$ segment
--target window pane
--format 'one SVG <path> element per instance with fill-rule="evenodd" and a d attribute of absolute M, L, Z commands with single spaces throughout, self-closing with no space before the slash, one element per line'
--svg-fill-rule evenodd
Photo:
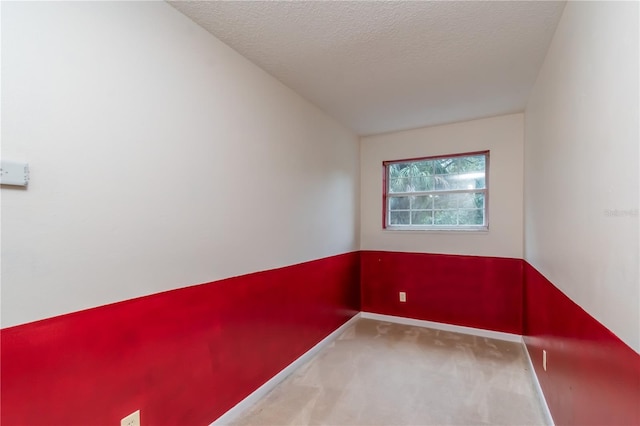
<path fill-rule="evenodd" d="M 475 195 L 477 194 L 471 193 L 467 193 L 463 194 L 458 194 L 458 207 L 461 208 L 474 208 L 476 207 L 475 202 Z"/>
<path fill-rule="evenodd" d="M 484 208 L 484 194 L 480 193 L 467 193 L 463 194 L 458 194 L 459 208 L 464 209 L 471 209 Z"/>
<path fill-rule="evenodd" d="M 461 169 L 467 172 L 472 171 L 480 171 L 484 172 L 486 168 L 485 161 L 485 155 L 475 155 L 477 156 L 461 157 L 462 164 Z"/>
<path fill-rule="evenodd" d="M 473 224 L 476 225 L 484 225 L 485 223 L 485 213 L 483 209 L 477 209 L 479 210 L 475 210 L 475 219 Z"/>
<path fill-rule="evenodd" d="M 408 192 L 410 187 L 410 182 L 409 178 L 390 178 L 389 185 L 389 192 L 391 193 L 404 192 Z"/>
<path fill-rule="evenodd" d="M 476 172 L 477 174 L 471 179 L 474 179 L 469 181 L 470 185 L 471 183 L 475 184 L 475 189 L 486 189 L 486 178 L 483 172 Z M 481 174 L 479 173 L 483 173 L 482 176 L 478 176 Z"/>
<path fill-rule="evenodd" d="M 454 189 L 451 184 L 449 180 L 447 175 L 437 175 L 435 176 L 434 177 L 434 189 L 437 190 L 449 190 Z"/>
<path fill-rule="evenodd" d="M 434 174 L 450 174 L 455 172 L 457 164 L 456 163 L 456 158 L 443 158 L 434 160 Z"/>
<path fill-rule="evenodd" d="M 389 206 L 390 210 L 406 210 L 410 209 L 410 198 L 408 197 L 390 197 L 389 200 Z"/>
<path fill-rule="evenodd" d="M 481 193 L 476 193 L 474 198 L 475 200 L 475 207 L 480 209 L 484 209 L 485 207 L 485 194 Z"/>
<path fill-rule="evenodd" d="M 410 216 L 408 211 L 401 211 L 397 212 L 395 211 L 391 211 L 390 214 L 390 224 L 393 225 L 408 225 Z"/>
<path fill-rule="evenodd" d="M 458 207 L 457 204 L 458 194 L 440 194 L 434 196 L 434 209 L 455 209 Z"/>
<path fill-rule="evenodd" d="M 411 180 L 412 183 L 411 188 L 412 191 L 428 191 L 434 189 L 434 179 L 432 176 L 428 176 L 424 175 L 426 176 L 413 177 Z"/>
<path fill-rule="evenodd" d="M 415 211 L 411 213 L 411 219 L 412 225 L 430 225 L 434 222 L 432 217 L 433 211 Z"/>
<path fill-rule="evenodd" d="M 483 172 L 470 172 L 468 173 L 459 174 L 451 175 L 446 177 L 451 189 L 485 189 L 485 180 Z"/>
<path fill-rule="evenodd" d="M 433 209 L 433 196 L 427 195 L 425 196 L 417 196 L 411 197 L 411 208 L 416 210 Z"/>
<path fill-rule="evenodd" d="M 453 158 L 451 163 L 447 168 L 447 172 L 450 174 L 456 174 L 461 172 L 462 170 L 461 166 L 462 164 L 461 159 L 458 157 L 454 158 Z"/>
<path fill-rule="evenodd" d="M 439 225 L 457 225 L 457 210 L 436 210 L 434 213 L 434 224 Z"/>
<path fill-rule="evenodd" d="M 434 174 L 433 167 L 433 161 L 427 160 L 425 161 L 421 161 L 417 162 L 419 170 L 429 176 Z"/>
<path fill-rule="evenodd" d="M 397 163 L 387 166 L 389 167 L 389 176 L 392 177 L 397 177 L 399 176 L 399 172 L 401 169 L 401 164 Z"/>
<path fill-rule="evenodd" d="M 472 210 L 459 210 L 459 225 L 484 225 L 483 210 L 481 209 L 474 209 Z"/>

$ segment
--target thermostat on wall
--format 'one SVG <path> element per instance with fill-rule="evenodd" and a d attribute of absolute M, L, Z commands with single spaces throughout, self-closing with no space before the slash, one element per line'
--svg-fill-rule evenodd
<path fill-rule="evenodd" d="M 29 182 L 29 167 L 28 163 L 5 160 L 0 160 L 0 184 L 4 185 L 27 186 Z"/>

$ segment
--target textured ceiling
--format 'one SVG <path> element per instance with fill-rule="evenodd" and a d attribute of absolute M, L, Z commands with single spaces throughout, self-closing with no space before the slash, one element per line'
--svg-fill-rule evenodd
<path fill-rule="evenodd" d="M 215 36 L 359 134 L 366 135 L 522 111 L 564 7 L 564 2 L 508 2 L 304 1 L 178 1 L 171 4 Z"/>

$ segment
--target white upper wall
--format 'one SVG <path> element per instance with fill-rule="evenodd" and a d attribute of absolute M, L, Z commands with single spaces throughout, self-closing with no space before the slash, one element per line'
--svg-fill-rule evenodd
<path fill-rule="evenodd" d="M 639 202 L 639 105 L 638 26 L 639 6 L 637 2 L 568 2 L 526 109 L 525 148 L 525 258 L 568 296 L 638 352 L 640 349 Z"/>
<path fill-rule="evenodd" d="M 523 114 L 514 114 L 503 116 L 361 138 L 360 149 L 361 175 L 361 249 L 506 257 L 521 258 L 523 250 L 523 205 L 522 201 L 523 181 Z M 383 230 L 382 225 L 382 215 L 383 161 L 479 151 L 490 149 L 489 199 L 489 230 L 485 232 L 453 231 L 411 231 Z"/>
<path fill-rule="evenodd" d="M 134 297 L 342 253 L 358 249 L 358 140 L 353 134 L 164 2 L 2 2 L 2 158 L 29 161 L 32 181 L 27 190 L 2 187 L 2 327 L 9 326 Z"/>

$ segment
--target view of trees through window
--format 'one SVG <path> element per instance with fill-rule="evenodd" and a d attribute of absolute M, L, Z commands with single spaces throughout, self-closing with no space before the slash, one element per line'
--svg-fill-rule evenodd
<path fill-rule="evenodd" d="M 386 203 L 386 226 L 393 227 L 434 228 L 476 228 L 485 226 L 486 196 L 486 170 L 488 153 L 468 155 L 385 163 L 387 184 Z"/>

